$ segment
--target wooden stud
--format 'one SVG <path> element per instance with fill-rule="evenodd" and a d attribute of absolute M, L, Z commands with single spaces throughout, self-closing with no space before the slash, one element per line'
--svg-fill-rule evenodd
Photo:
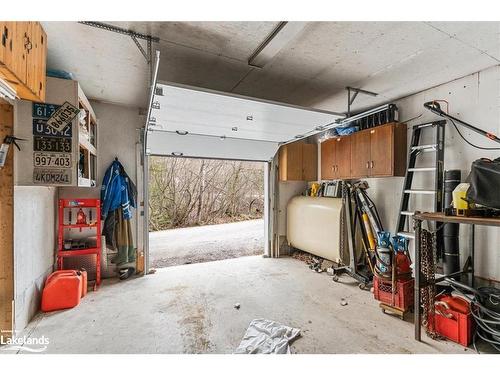
<path fill-rule="evenodd" d="M 4 167 L 0 169 L 0 336 L 2 336 L 4 343 L 6 338 L 12 337 L 12 333 L 14 326 L 14 313 L 13 309 L 14 291 L 14 276 L 13 231 L 14 211 L 13 207 L 14 195 L 14 185 L 13 156 L 15 146 L 11 144 Z M 13 135 L 13 107 L 0 99 L 0 142 L 2 142 L 6 135 Z"/>

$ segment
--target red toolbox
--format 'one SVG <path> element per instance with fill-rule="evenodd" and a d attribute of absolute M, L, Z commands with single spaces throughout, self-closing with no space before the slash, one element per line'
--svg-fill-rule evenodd
<path fill-rule="evenodd" d="M 435 331 L 442 336 L 447 338 L 452 341 L 456 342 L 466 347 L 470 345 L 473 337 L 475 327 L 473 318 L 471 314 L 469 302 L 462 298 L 457 296 L 451 296 L 443 295 L 436 298 L 434 320 Z"/>
<path fill-rule="evenodd" d="M 42 297 L 41 310 L 46 312 L 70 308 L 77 306 L 79 304 L 85 290 L 84 283 L 84 277 L 87 278 L 80 271 L 72 270 L 61 270 L 52 273 L 48 276 L 43 290 Z"/>
<path fill-rule="evenodd" d="M 406 280 L 397 280 L 393 306 L 403 311 L 408 311 L 414 304 L 414 279 L 413 278 Z M 384 280 L 374 275 L 374 298 L 383 303 L 388 305 L 392 305 L 392 280 Z"/>

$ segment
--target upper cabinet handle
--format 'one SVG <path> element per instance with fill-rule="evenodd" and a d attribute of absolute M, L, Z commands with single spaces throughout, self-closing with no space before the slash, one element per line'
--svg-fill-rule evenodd
<path fill-rule="evenodd" d="M 372 159 L 370 168 L 373 169 L 374 165 L 374 161 Z"/>

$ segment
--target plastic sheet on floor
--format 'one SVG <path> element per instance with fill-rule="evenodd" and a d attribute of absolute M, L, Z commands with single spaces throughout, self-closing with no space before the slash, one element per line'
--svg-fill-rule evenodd
<path fill-rule="evenodd" d="M 254 319 L 250 324 L 238 348 L 236 349 L 235 354 L 290 354 L 290 344 L 300 336 L 300 329 L 292 328 L 270 320 L 262 319 Z"/>

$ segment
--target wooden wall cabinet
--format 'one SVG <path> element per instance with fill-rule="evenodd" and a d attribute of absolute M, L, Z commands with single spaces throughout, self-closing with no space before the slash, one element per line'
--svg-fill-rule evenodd
<path fill-rule="evenodd" d="M 371 177 L 381 177 L 404 176 L 406 167 L 407 138 L 406 133 L 406 124 L 391 123 L 373 128 L 360 131 L 348 136 L 326 140 L 321 145 L 321 178 L 325 180 L 362 178 Z"/>
<path fill-rule="evenodd" d="M 16 90 L 18 96 L 22 99 L 36 101 L 45 101 L 46 83 L 46 71 L 47 39 L 46 34 L 39 22 L 0 22 L 0 78 L 7 82 L 12 88 Z"/>
<path fill-rule="evenodd" d="M 351 137 L 342 137 L 338 138 L 330 139 L 321 144 L 321 175 L 322 179 L 328 179 L 328 180 L 349 178 L 351 174 Z"/>
<path fill-rule="evenodd" d="M 308 144 L 304 142 L 293 142 L 281 147 L 279 153 L 279 177 L 280 181 L 313 181 L 317 180 L 317 144 Z"/>

